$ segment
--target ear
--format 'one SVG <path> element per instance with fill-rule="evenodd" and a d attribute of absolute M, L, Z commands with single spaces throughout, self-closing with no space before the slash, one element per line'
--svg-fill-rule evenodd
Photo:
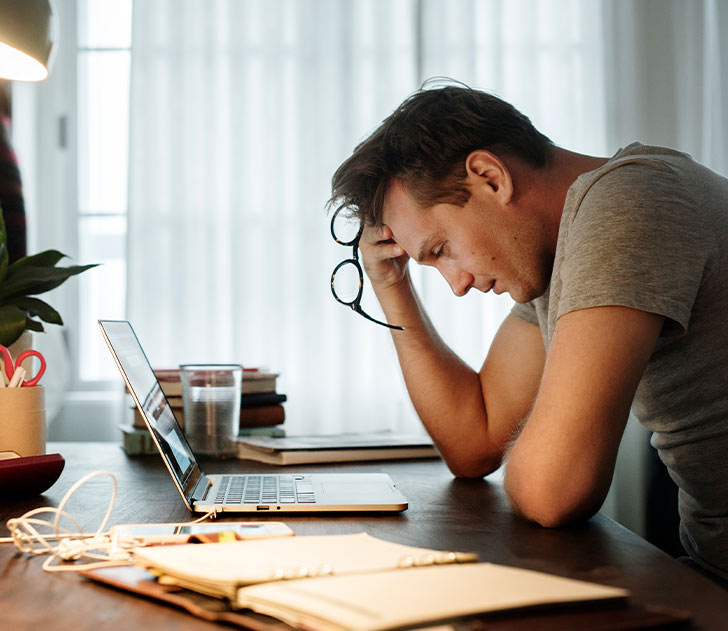
<path fill-rule="evenodd" d="M 485 150 L 475 150 L 468 155 L 465 162 L 466 178 L 472 193 L 479 189 L 490 195 L 495 195 L 498 201 L 505 205 L 510 202 L 513 195 L 513 181 L 510 171 L 502 160 L 494 154 Z"/>

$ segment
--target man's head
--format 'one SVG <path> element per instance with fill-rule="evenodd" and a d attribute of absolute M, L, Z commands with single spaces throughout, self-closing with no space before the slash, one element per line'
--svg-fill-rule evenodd
<path fill-rule="evenodd" d="M 516 158 L 535 168 L 547 166 L 553 145 L 548 138 L 535 129 L 528 118 L 506 102 L 492 95 L 462 86 L 447 86 L 439 88 L 419 90 L 403 102 L 369 138 L 356 147 L 352 155 L 337 170 L 332 179 L 332 196 L 329 205 L 347 207 L 366 225 L 381 226 L 384 199 L 394 179 L 398 179 L 415 201 L 424 208 L 440 203 L 463 205 L 470 199 L 470 191 L 466 183 L 465 160 L 472 151 L 485 149 L 498 156 Z"/>
<path fill-rule="evenodd" d="M 463 295 L 473 288 L 483 291 L 507 292 L 520 303 L 542 295 L 548 285 L 558 223 L 551 222 L 543 207 L 557 150 L 516 108 L 492 95 L 459 86 L 418 91 L 406 100 L 339 168 L 333 177 L 331 206 L 348 208 L 364 224 L 384 231 L 416 262 L 437 268 L 457 295 Z"/>

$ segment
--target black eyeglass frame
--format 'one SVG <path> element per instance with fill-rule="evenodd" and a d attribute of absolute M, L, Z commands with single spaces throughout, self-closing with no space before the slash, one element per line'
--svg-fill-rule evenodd
<path fill-rule="evenodd" d="M 363 290 L 364 274 L 358 256 L 359 241 L 363 232 L 364 225 L 360 225 L 359 229 L 354 238 L 348 241 L 343 241 L 338 238 L 335 232 L 334 225 L 336 219 L 339 213 L 345 207 L 339 207 L 333 214 L 330 225 L 330 229 L 331 235 L 335 242 L 343 246 L 352 246 L 353 250 L 352 257 L 341 261 L 334 269 L 331 276 L 331 290 L 334 297 L 339 303 L 349 307 L 357 313 L 370 321 L 385 327 L 396 330 L 404 330 L 404 327 L 393 325 L 377 320 L 366 313 L 360 306 Z M 349 264 L 354 265 L 358 272 L 359 280 L 359 287 L 356 296 L 353 300 L 345 300 L 337 295 L 334 284 L 336 274 L 340 268 Z"/>

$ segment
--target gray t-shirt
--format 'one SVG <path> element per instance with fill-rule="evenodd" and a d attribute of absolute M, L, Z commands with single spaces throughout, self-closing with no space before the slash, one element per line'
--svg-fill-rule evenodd
<path fill-rule="evenodd" d="M 546 294 L 528 304 L 516 305 L 512 313 L 540 327 L 548 350 L 558 317 L 571 311 L 595 306 L 620 305 L 666 316 L 664 328 L 635 395 L 633 411 L 643 425 L 653 432 L 652 442 L 679 488 L 680 534 L 684 549 L 701 565 L 728 579 L 728 180 L 693 161 L 689 156 L 672 150 L 635 143 L 623 149 L 599 169 L 581 175 L 568 190 L 562 217 L 550 287 Z"/>

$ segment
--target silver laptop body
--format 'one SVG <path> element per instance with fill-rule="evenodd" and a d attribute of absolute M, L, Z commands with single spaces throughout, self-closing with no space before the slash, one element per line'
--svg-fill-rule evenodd
<path fill-rule="evenodd" d="M 171 408 L 131 325 L 128 321 L 99 320 L 101 332 L 179 492 L 188 510 L 199 513 L 216 512 L 254 512 L 258 513 L 309 512 L 342 512 L 346 511 L 389 512 L 407 510 L 407 501 L 387 474 L 344 473 L 330 474 L 207 474 L 201 469 Z M 244 460 L 239 465 L 244 468 Z"/>

